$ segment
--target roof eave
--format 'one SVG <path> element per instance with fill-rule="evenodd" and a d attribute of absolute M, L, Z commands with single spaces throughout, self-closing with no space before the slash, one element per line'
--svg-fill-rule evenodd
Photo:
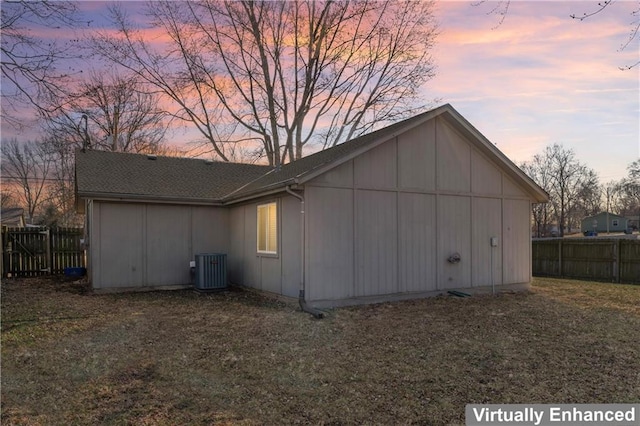
<path fill-rule="evenodd" d="M 173 203 L 199 205 L 221 206 L 222 202 L 218 199 L 202 198 L 177 197 L 173 196 L 150 195 L 140 194 L 113 193 L 95 192 L 89 192 L 77 191 L 77 197 L 78 201 L 88 199 L 102 201 L 121 201 L 144 202 L 163 203 L 161 204 Z"/>
<path fill-rule="evenodd" d="M 289 179 L 274 183 L 267 186 L 258 188 L 254 190 L 244 193 L 237 193 L 224 197 L 222 201 L 224 205 L 230 205 L 239 203 L 282 192 L 284 192 L 286 187 L 292 185 L 297 185 L 298 183 L 296 178 Z"/>

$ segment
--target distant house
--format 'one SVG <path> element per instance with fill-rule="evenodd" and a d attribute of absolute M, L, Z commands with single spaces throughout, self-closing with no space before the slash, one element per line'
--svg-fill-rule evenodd
<path fill-rule="evenodd" d="M 25 227 L 24 210 L 25 209 L 16 207 L 14 208 L 2 208 L 0 212 L 0 220 L 2 226 L 11 227 Z"/>
<path fill-rule="evenodd" d="M 227 253 L 229 281 L 271 293 L 300 298 L 301 302 L 320 307 L 428 296 L 452 290 L 487 291 L 493 287 L 526 288 L 531 280 L 531 239 L 529 229 L 532 203 L 546 202 L 549 196 L 448 104 L 438 108 L 275 169 L 265 166 L 93 151 L 76 153 L 76 186 L 79 210 L 86 212 L 89 277 L 95 290 L 158 288 L 190 285 L 189 263 L 197 253 Z"/>
<path fill-rule="evenodd" d="M 629 220 L 626 218 L 612 213 L 602 212 L 592 216 L 582 219 L 581 224 L 581 232 L 594 231 L 594 230 L 599 233 L 605 232 L 622 232 L 626 231 L 629 225 Z"/>

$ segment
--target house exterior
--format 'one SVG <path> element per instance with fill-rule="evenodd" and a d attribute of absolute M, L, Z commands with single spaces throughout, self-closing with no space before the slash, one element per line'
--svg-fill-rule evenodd
<path fill-rule="evenodd" d="M 87 213 L 89 276 L 95 290 L 169 287 L 190 285 L 188 262 L 198 253 L 214 252 L 227 254 L 229 280 L 233 283 L 284 296 L 297 297 L 310 306 L 323 307 L 427 296 L 453 290 L 486 291 L 496 287 L 526 288 L 531 280 L 531 254 L 530 225 L 531 203 L 547 202 L 549 196 L 448 104 L 431 111 L 274 169 L 262 166 L 89 151 L 76 154 L 77 206 Z"/>
<path fill-rule="evenodd" d="M 24 210 L 23 208 L 13 207 L 11 208 L 3 208 L 0 213 L 0 220 L 2 226 L 11 227 L 25 227 Z"/>
<path fill-rule="evenodd" d="M 593 231 L 600 233 L 613 232 L 625 232 L 629 226 L 629 221 L 627 218 L 607 212 L 602 212 L 595 215 L 584 218 L 581 222 L 581 232 L 583 233 Z"/>

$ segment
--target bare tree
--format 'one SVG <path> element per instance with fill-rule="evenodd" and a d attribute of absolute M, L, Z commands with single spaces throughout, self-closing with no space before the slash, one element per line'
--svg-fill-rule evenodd
<path fill-rule="evenodd" d="M 213 1 L 191 2 L 153 2 L 149 10 L 153 25 L 164 30 L 172 41 L 161 52 L 152 50 L 120 10 L 114 8 L 113 17 L 120 31 L 120 38 L 104 34 L 93 39 L 97 53 L 133 71 L 168 95 L 177 105 L 176 117 L 194 123 L 220 159 L 228 160 L 227 146 L 254 140 L 261 143 L 262 152 L 274 166 L 302 157 L 305 146 L 313 141 L 329 147 L 365 132 L 378 125 L 398 120 L 425 108 L 418 89 L 434 75 L 434 67 L 429 53 L 436 35 L 431 2 L 361 1 L 350 2 L 316 1 L 268 2 L 227 2 Z"/>
<path fill-rule="evenodd" d="M 615 181 L 610 181 L 603 185 L 601 193 L 602 203 L 604 207 L 604 211 L 612 212 L 616 214 L 620 212 L 620 197 L 621 193 L 620 191 L 619 182 Z"/>
<path fill-rule="evenodd" d="M 0 204 L 3 209 L 6 208 L 16 207 L 17 201 L 12 191 L 8 187 L 3 186 L 0 190 Z"/>
<path fill-rule="evenodd" d="M 547 147 L 542 153 L 535 156 L 532 161 L 525 163 L 522 167 L 550 196 L 550 203 L 560 236 L 564 236 L 565 230 L 571 230 L 572 226 L 576 226 L 584 216 L 594 213 L 599 209 L 600 191 L 597 173 L 578 161 L 573 150 L 564 148 L 558 144 L 554 144 Z M 534 220 L 541 230 L 540 234 L 547 232 L 550 225 L 550 211 L 548 207 L 539 206 L 534 209 Z"/>
<path fill-rule="evenodd" d="M 594 215 L 602 211 L 602 199 L 601 195 L 604 190 L 599 183 L 599 179 L 595 171 L 585 166 L 583 169 L 583 174 L 581 178 L 581 187 L 577 189 L 576 195 L 574 200 L 570 205 L 570 209 L 567 215 L 567 223 L 569 229 L 580 228 L 581 222 L 583 218 Z"/>
<path fill-rule="evenodd" d="M 171 43 L 164 45 L 164 50 L 155 50 L 132 23 L 123 9 L 116 5 L 110 8 L 113 20 L 119 30 L 121 38 L 115 38 L 110 34 L 97 34 L 92 39 L 92 46 L 97 57 L 119 65 L 130 71 L 154 87 L 173 102 L 174 108 L 169 111 L 173 118 L 194 126 L 203 139 L 195 141 L 196 149 L 211 146 L 213 156 L 225 161 L 233 159 L 236 152 L 242 152 L 236 146 L 243 143 L 258 140 L 238 131 L 238 123 L 224 115 L 224 109 L 212 89 L 197 75 L 190 52 L 198 47 L 192 28 L 183 24 L 186 18 L 179 3 L 164 3 L 156 2 L 149 8 L 162 8 L 165 19 L 165 23 L 156 23 L 171 36 Z"/>
<path fill-rule="evenodd" d="M 53 156 L 44 143 L 37 141 L 30 141 L 23 144 L 14 139 L 2 145 L 2 161 L 1 165 L 3 188 L 10 189 L 17 200 L 26 210 L 28 223 L 34 223 L 35 214 L 47 198 L 47 186 L 53 161 Z"/>
<path fill-rule="evenodd" d="M 618 213 L 622 215 L 631 216 L 636 216 L 640 217 L 640 160 L 636 160 L 627 167 L 628 173 L 627 177 L 620 180 L 616 188 L 618 196 Z"/>
<path fill-rule="evenodd" d="M 56 225 L 68 226 L 81 226 L 83 222 L 82 217 L 76 213 L 75 194 L 75 164 L 74 160 L 75 150 L 75 145 L 65 140 L 64 137 L 69 135 L 62 132 L 53 132 L 43 141 L 47 150 L 52 156 L 52 166 L 49 175 L 48 193 L 47 200 L 45 204 L 45 216 L 48 218 L 50 226 L 54 221 Z"/>
<path fill-rule="evenodd" d="M 22 123 L 16 116 L 22 106 L 35 107 L 38 112 L 45 115 L 49 112 L 42 104 L 42 98 L 63 93 L 69 72 L 76 72 L 70 69 L 61 70 L 58 66 L 61 60 L 67 59 L 77 54 L 78 49 L 73 49 L 69 44 L 61 45 L 50 41 L 44 42 L 33 35 L 32 29 L 36 27 L 47 28 L 49 32 L 62 27 L 72 27 L 80 22 L 76 19 L 77 3 L 65 1 L 29 1 L 25 0 L 13 1 L 2 1 L 1 16 L 1 32 L 2 110 L 1 119 L 18 128 Z"/>
<path fill-rule="evenodd" d="M 521 164 L 521 169 L 541 187 L 547 191 L 551 190 L 552 176 L 544 155 L 536 154 L 531 161 Z M 551 231 L 552 211 L 552 207 L 551 203 L 540 203 L 533 205 L 532 212 L 536 237 L 538 238 L 548 236 Z"/>
<path fill-rule="evenodd" d="M 55 107 L 58 113 L 49 117 L 49 127 L 58 139 L 79 147 L 89 142 L 94 149 L 123 152 L 156 153 L 161 149 L 169 122 L 164 112 L 159 106 L 158 96 L 147 91 L 144 83 L 139 81 L 135 76 L 122 76 L 115 74 L 109 75 L 93 73 L 87 81 L 79 83 L 76 90 L 62 98 L 57 99 Z M 56 148 L 61 149 L 58 141 Z"/>
<path fill-rule="evenodd" d="M 558 223 L 559 232 L 560 236 L 564 236 L 565 230 L 570 223 L 569 219 L 571 213 L 575 212 L 576 205 L 589 191 L 596 190 L 598 186 L 597 174 L 577 160 L 573 150 L 564 148 L 558 144 L 553 144 L 545 149 L 544 155 L 548 164 L 552 178 L 550 189 Z"/>

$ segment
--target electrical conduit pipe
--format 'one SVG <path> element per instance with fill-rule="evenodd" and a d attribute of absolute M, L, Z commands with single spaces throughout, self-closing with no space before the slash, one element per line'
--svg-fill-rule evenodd
<path fill-rule="evenodd" d="M 301 260 L 301 270 L 299 296 L 299 304 L 302 311 L 310 314 L 319 319 L 324 318 L 324 312 L 307 305 L 305 298 L 305 269 L 306 263 L 305 259 L 306 255 L 305 246 L 305 237 L 306 231 L 305 224 L 305 199 L 302 195 L 291 190 L 290 186 L 285 187 L 286 192 L 298 199 L 301 207 L 300 214 L 300 223 L 301 227 L 300 231 L 301 237 L 301 246 L 300 250 Z"/>

